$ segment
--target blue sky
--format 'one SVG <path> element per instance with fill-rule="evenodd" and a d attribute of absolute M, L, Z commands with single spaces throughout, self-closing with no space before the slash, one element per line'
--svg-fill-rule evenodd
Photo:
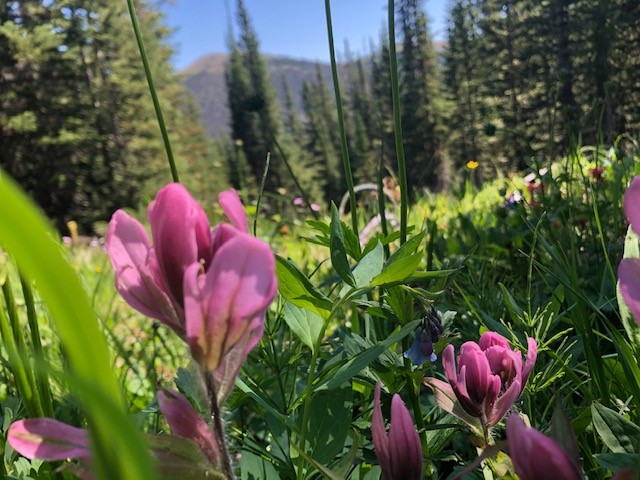
<path fill-rule="evenodd" d="M 328 48 L 323 0 L 244 0 L 259 39 L 262 53 L 283 55 L 312 60 L 328 60 Z M 204 54 L 226 52 L 227 16 L 225 9 L 225 0 L 175 0 L 164 4 L 163 9 L 167 16 L 167 24 L 176 30 L 172 39 L 177 51 L 174 61 L 175 68 L 182 69 Z M 386 0 L 333 0 L 331 4 L 335 44 L 338 51 L 344 51 L 345 38 L 352 52 L 357 53 L 368 51 L 370 39 L 378 43 L 381 27 L 386 24 Z M 426 0 L 425 7 L 431 22 L 431 32 L 436 40 L 444 39 L 446 35 L 447 0 Z M 235 21 L 235 0 L 226 0 L 232 11 L 232 17 Z"/>

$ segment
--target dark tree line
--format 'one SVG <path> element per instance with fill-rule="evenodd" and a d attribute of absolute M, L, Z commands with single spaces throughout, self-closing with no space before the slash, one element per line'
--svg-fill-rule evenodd
<path fill-rule="evenodd" d="M 435 53 L 423 0 L 398 0 L 396 6 L 398 64 L 403 131 L 410 186 L 415 194 L 425 188 L 436 190 L 446 188 L 469 161 L 478 161 L 485 174 L 525 168 L 534 156 L 542 155 L 553 158 L 578 145 L 612 141 L 620 133 L 640 134 L 640 91 L 636 85 L 640 74 L 640 3 L 633 0 L 547 0 L 536 2 L 521 0 L 455 0 L 451 5 L 448 24 L 448 39 L 443 51 Z M 373 46 L 371 54 L 354 60 L 348 52 L 340 70 L 351 161 L 358 181 L 374 181 L 379 156 L 391 172 L 396 170 L 393 133 L 387 32 L 382 32 L 378 48 Z M 303 85 L 304 112 L 299 119 L 289 106 L 284 125 L 276 124 L 280 114 L 261 114 L 269 121 L 271 132 L 279 132 L 306 154 L 295 157 L 304 185 L 313 184 L 320 198 L 337 200 L 345 191 L 336 114 L 330 79 L 322 79 L 318 70 L 317 81 Z M 232 54 L 244 58 L 241 73 L 270 86 L 264 67 L 259 72 L 249 59 L 257 56 L 258 43 L 241 0 L 239 2 L 241 38 L 233 47 Z M 243 157 L 257 175 L 263 165 L 265 151 L 274 147 L 265 142 L 255 151 L 250 151 L 251 138 L 259 136 L 260 121 L 239 123 L 232 121 L 232 135 L 244 141 Z M 229 102 L 234 117 L 242 113 L 237 96 L 239 78 L 232 61 L 228 70 Z M 259 94 L 259 84 L 253 82 L 250 97 L 265 99 L 262 112 L 276 112 L 274 94 Z"/>
<path fill-rule="evenodd" d="M 118 0 L 76 0 L 56 1 L 26 0 L 22 1 L 0 1 L 0 165 L 26 189 L 63 232 L 65 221 L 76 220 L 84 232 L 91 232 L 96 221 L 108 219 L 114 210 L 121 207 L 136 207 L 153 194 L 160 184 L 171 179 L 125 2 Z M 197 110 L 169 63 L 172 52 L 166 41 L 169 31 L 164 27 L 161 15 L 146 2 L 138 1 L 137 7 L 168 124 L 180 165 L 191 187 L 202 192 L 213 192 L 226 184 L 223 162 L 218 162 L 218 173 L 207 180 L 206 191 L 197 173 L 214 164 L 215 153 L 200 124 Z"/>

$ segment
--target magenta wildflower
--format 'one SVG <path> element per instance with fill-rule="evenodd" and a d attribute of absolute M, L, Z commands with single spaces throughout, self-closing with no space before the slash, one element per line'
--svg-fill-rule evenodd
<path fill-rule="evenodd" d="M 248 220 L 238 195 L 234 190 L 223 191 L 219 196 L 219 203 L 232 225 L 222 222 L 212 230 L 204 211 L 181 184 L 173 183 L 163 188 L 149 207 L 149 217 L 153 242 L 153 247 L 144 228 L 139 222 L 120 210 L 115 213 L 110 223 L 107 238 L 107 249 L 116 274 L 116 285 L 123 298 L 135 309 L 168 325 L 189 344 L 194 358 L 208 370 L 213 371 L 223 363 L 224 357 L 240 344 L 242 351 L 233 355 L 234 364 L 225 366 L 225 379 L 232 382 L 249 350 L 256 345 L 262 334 L 265 313 L 277 290 L 274 256 L 267 244 L 248 234 Z"/>
<path fill-rule="evenodd" d="M 640 259 L 636 258 L 624 258 L 620 263 L 618 270 L 619 285 L 621 294 L 636 321 L 640 324 Z M 640 236 L 640 175 L 634 178 L 626 192 L 623 201 L 624 212 L 631 227 L 636 234 Z"/>
<path fill-rule="evenodd" d="M 516 473 L 521 480 L 536 480 L 550 478 L 565 480 L 580 480 L 582 477 L 577 467 L 566 452 L 553 440 L 534 429 L 526 426 L 518 414 L 513 413 L 506 420 L 507 439 L 511 457 Z"/>
<path fill-rule="evenodd" d="M 434 392 L 438 405 L 446 411 L 458 417 L 480 432 L 498 423 L 511 407 L 523 391 L 537 357 L 537 345 L 534 339 L 528 338 L 528 349 L 526 363 L 522 364 L 522 354 L 518 351 L 513 351 L 504 337 L 494 332 L 485 332 L 479 342 L 465 342 L 461 347 L 456 366 L 453 345 L 448 345 L 443 352 L 442 364 L 448 383 L 434 378 L 428 378 L 424 381 Z"/>
<path fill-rule="evenodd" d="M 392 399 L 390 429 L 388 436 L 385 428 L 380 404 L 381 386 L 378 381 L 374 394 L 374 405 L 371 430 L 375 451 L 386 480 L 418 480 L 422 479 L 423 463 L 423 457 L 420 439 L 410 415 L 399 395 L 395 394 Z"/>

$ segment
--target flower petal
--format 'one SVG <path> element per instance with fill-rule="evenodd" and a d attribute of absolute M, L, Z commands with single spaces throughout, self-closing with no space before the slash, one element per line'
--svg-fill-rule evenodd
<path fill-rule="evenodd" d="M 229 189 L 220 193 L 218 197 L 218 201 L 228 219 L 230 220 L 234 227 L 244 233 L 248 233 L 248 218 L 237 191 L 233 189 Z"/>
<path fill-rule="evenodd" d="M 383 420 L 380 402 L 381 388 L 380 382 L 377 382 L 374 393 L 374 406 L 372 415 L 371 426 L 372 438 L 375 452 L 385 477 L 391 478 L 391 470 L 390 459 L 389 442 Z"/>
<path fill-rule="evenodd" d="M 511 457 L 515 470 L 521 480 L 537 480 L 545 478 L 556 478 L 566 480 L 580 480 L 581 475 L 565 451 L 551 439 L 535 429 L 526 427 L 521 418 L 515 413 L 509 416 L 506 422 L 508 444 Z"/>
<path fill-rule="evenodd" d="M 215 370 L 220 364 L 222 359 L 247 332 L 262 329 L 266 309 L 275 296 L 277 289 L 274 255 L 267 244 L 247 234 L 240 234 L 224 244 L 216 253 L 202 285 L 198 285 L 193 266 L 189 268 L 184 280 L 185 310 L 187 337 L 194 357 L 209 370 Z"/>
<path fill-rule="evenodd" d="M 424 384 L 431 389 L 434 395 L 436 402 L 441 409 L 455 416 L 473 428 L 478 432 L 482 432 L 481 425 L 479 419 L 471 415 L 464 410 L 460 404 L 450 384 L 432 377 L 428 377 L 423 380 Z"/>
<path fill-rule="evenodd" d="M 640 235 L 640 175 L 637 175 L 632 181 L 623 198 L 623 206 L 625 214 L 630 225 L 637 235 Z"/>
<path fill-rule="evenodd" d="M 50 418 L 33 418 L 15 422 L 9 427 L 7 439 L 11 446 L 18 452 L 26 458 L 47 461 L 56 461 L 60 460 L 90 458 L 91 456 L 88 433 L 86 430 L 74 427 Z"/>
<path fill-rule="evenodd" d="M 406 407 L 402 401 L 399 395 L 395 394 L 392 399 L 389 442 L 390 466 L 393 473 L 389 478 L 411 480 L 418 480 L 422 479 L 423 461 L 421 442 L 411 417 Z"/>
<path fill-rule="evenodd" d="M 200 416 L 186 398 L 177 392 L 169 389 L 162 389 L 157 394 L 158 403 L 161 411 L 175 435 L 193 440 L 198 446 L 204 455 L 217 467 L 220 463 L 220 452 L 211 430 L 207 424 Z"/>
<path fill-rule="evenodd" d="M 143 314 L 164 322 L 178 330 L 182 329 L 182 323 L 179 319 L 180 314 L 172 303 L 158 269 L 153 248 L 151 248 L 148 236 L 142 224 L 121 210 L 117 210 L 114 214 L 109 224 L 106 239 L 106 248 L 115 272 L 115 283 L 117 289 L 127 303 Z"/>
<path fill-rule="evenodd" d="M 522 389 L 521 376 L 515 378 L 511 384 L 507 389 L 496 401 L 491 411 L 487 411 L 487 425 L 492 426 L 498 423 L 513 405 L 521 393 Z"/>
<path fill-rule="evenodd" d="M 203 209 L 191 196 L 183 185 L 176 183 L 171 183 L 163 188 L 149 206 L 148 213 L 158 265 L 173 300 L 179 305 L 183 305 L 183 277 L 186 270 L 191 264 L 201 261 L 206 268 L 209 264 L 211 259 L 211 235 L 209 222 Z"/>
<path fill-rule="evenodd" d="M 620 263 L 618 270 L 619 283 L 621 295 L 636 321 L 640 324 L 640 259 L 634 258 L 624 258 Z"/>
<path fill-rule="evenodd" d="M 478 343 L 480 347 L 483 351 L 487 349 L 492 346 L 500 346 L 505 348 L 510 349 L 508 341 L 501 335 L 495 332 L 487 331 L 481 337 Z"/>

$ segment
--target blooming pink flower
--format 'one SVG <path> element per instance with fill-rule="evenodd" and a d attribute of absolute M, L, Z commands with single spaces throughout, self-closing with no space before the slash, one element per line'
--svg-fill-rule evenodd
<path fill-rule="evenodd" d="M 618 276 L 621 295 L 636 321 L 640 324 L 640 259 L 636 258 L 624 258 L 621 262 L 618 268 Z M 640 235 L 640 175 L 634 178 L 626 192 L 623 201 L 624 212 L 631 227 L 636 234 Z"/>
<path fill-rule="evenodd" d="M 553 478 L 565 480 L 578 480 L 582 478 L 578 468 L 563 449 L 554 441 L 533 428 L 526 427 L 519 415 L 514 413 L 509 416 L 506 421 L 507 439 L 511 458 L 516 472 L 521 480 L 536 480 L 548 478 Z"/>
<path fill-rule="evenodd" d="M 386 480 L 418 480 L 422 479 L 423 463 L 423 458 L 421 442 L 410 415 L 399 395 L 395 394 L 392 399 L 390 427 L 389 435 L 387 435 L 382 414 L 380 402 L 381 386 L 378 381 L 375 389 L 374 398 L 374 406 L 372 420 L 372 438 L 376 454 Z"/>
<path fill-rule="evenodd" d="M 438 405 L 446 411 L 458 417 L 480 432 L 498 423 L 522 393 L 537 357 L 537 344 L 533 338 L 528 338 L 528 350 L 526 362 L 523 366 L 521 353 L 511 349 L 506 339 L 495 332 L 485 332 L 478 343 L 466 341 L 461 347 L 456 366 L 453 345 L 448 345 L 443 352 L 442 360 L 444 372 L 449 383 L 433 378 L 425 378 L 425 383 L 433 390 Z"/>
<path fill-rule="evenodd" d="M 204 211 L 181 184 L 173 183 L 163 188 L 149 207 L 149 217 L 153 242 L 152 247 L 144 227 L 139 222 L 120 210 L 115 213 L 110 223 L 107 238 L 107 249 L 116 274 L 116 285 L 125 300 L 138 311 L 166 323 L 188 342 L 195 358 L 209 370 L 215 370 L 221 363 L 224 356 L 239 343 L 243 344 L 244 355 L 235 355 L 234 358 L 244 360 L 248 351 L 256 345 L 262 334 L 265 311 L 275 295 L 277 288 L 274 257 L 268 245 L 248 234 L 248 220 L 238 195 L 234 190 L 223 191 L 219 196 L 219 203 L 234 226 L 222 222 L 212 230 Z"/>

